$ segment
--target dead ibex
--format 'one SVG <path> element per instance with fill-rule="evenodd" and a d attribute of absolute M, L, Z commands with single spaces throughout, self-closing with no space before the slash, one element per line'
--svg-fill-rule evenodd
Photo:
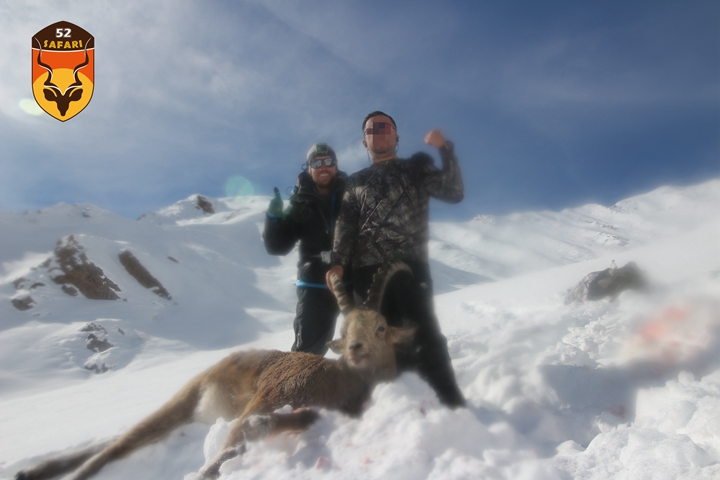
<path fill-rule="evenodd" d="M 190 381 L 165 405 L 117 439 L 70 453 L 66 453 L 18 473 L 15 479 L 30 480 L 48 479 L 78 467 L 69 478 L 79 480 L 90 478 L 107 464 L 123 457 L 141 447 L 158 441 L 180 426 L 194 420 L 213 421 L 220 417 L 227 420 L 238 419 L 231 430 L 220 453 L 199 474 L 201 478 L 216 478 L 223 462 L 244 452 L 246 442 L 284 431 L 305 429 L 317 419 L 317 413 L 308 407 L 318 407 L 339 410 L 351 416 L 359 416 L 375 385 L 379 382 L 393 379 L 397 376 L 394 345 L 411 342 L 414 329 L 391 327 L 379 312 L 385 287 L 392 276 L 400 270 L 411 272 L 405 264 L 397 263 L 378 271 L 365 304 L 355 307 L 338 276 L 333 277 L 334 292 L 345 318 L 341 330 L 341 338 L 329 342 L 330 349 L 342 356 L 334 360 L 307 353 L 264 350 L 238 352 L 227 357 Z M 283 414 L 274 411 L 290 404 L 296 411 Z"/>

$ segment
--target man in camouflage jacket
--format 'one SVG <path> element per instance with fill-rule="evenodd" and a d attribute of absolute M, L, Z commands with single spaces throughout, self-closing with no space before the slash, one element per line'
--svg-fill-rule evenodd
<path fill-rule="evenodd" d="M 353 287 L 356 294 L 365 299 L 374 274 L 382 264 L 399 260 L 405 262 L 411 269 L 414 275 L 400 278 L 389 285 L 381 310 L 391 324 L 397 325 L 408 319 L 418 327 L 413 348 L 397 355 L 399 364 L 404 369 L 414 368 L 434 389 L 442 402 L 451 407 L 464 406 L 465 400 L 457 385 L 448 350 L 446 338 L 442 335 L 434 310 L 432 284 L 428 261 L 429 226 L 428 222 L 429 198 L 433 197 L 451 203 L 461 202 L 464 195 L 461 173 L 453 149 L 453 144 L 445 139 L 441 131 L 433 130 L 425 137 L 425 142 L 439 149 L 443 169 L 435 168 L 432 157 L 424 153 L 418 153 L 407 159 L 399 159 L 395 153 L 399 138 L 394 120 L 384 112 L 373 112 L 363 121 L 364 144 L 372 157 L 373 165 L 350 176 L 347 182 L 333 247 L 333 266 L 327 274 L 328 284 L 330 274 L 334 272 L 341 277 L 351 266 Z"/>

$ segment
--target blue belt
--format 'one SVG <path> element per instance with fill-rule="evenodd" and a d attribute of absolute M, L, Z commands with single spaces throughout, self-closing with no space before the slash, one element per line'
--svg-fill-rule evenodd
<path fill-rule="evenodd" d="M 306 282 L 301 280 L 297 280 L 294 284 L 298 287 L 322 288 L 327 289 L 328 289 L 327 285 L 326 284 L 314 283 Z M 343 283 L 346 287 L 352 285 L 352 282 L 348 281 L 343 282 Z"/>

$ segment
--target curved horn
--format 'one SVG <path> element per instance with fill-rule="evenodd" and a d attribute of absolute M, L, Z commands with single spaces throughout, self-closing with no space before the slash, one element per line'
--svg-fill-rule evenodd
<path fill-rule="evenodd" d="M 334 295 L 336 296 L 340 310 L 345 316 L 352 309 L 353 305 L 353 299 L 348 293 L 342 281 L 337 274 L 333 273 L 330 277 L 333 288 Z"/>
<path fill-rule="evenodd" d="M 59 90 L 52 82 L 52 76 L 53 72 L 51 67 L 41 61 L 42 46 L 37 38 L 33 38 L 38 42 L 39 50 L 37 60 L 37 64 L 47 70 L 49 74 L 47 79 L 45 80 L 44 85 L 51 88 L 54 88 L 59 91 Z"/>
<path fill-rule="evenodd" d="M 38 43 L 39 49 L 37 60 L 37 64 L 42 67 L 46 69 L 49 73 L 48 77 L 44 83 L 48 87 L 53 88 L 59 91 L 59 88 L 52 83 L 52 76 L 53 72 L 52 67 L 46 64 L 41 61 L 42 46 L 37 38 L 33 38 Z M 75 82 L 69 87 L 82 86 L 82 82 L 79 80 L 78 75 L 79 70 L 83 68 L 89 64 L 89 56 L 87 52 L 88 41 L 85 42 L 85 47 L 84 51 L 85 55 L 85 60 L 75 67 L 73 74 Z"/>
<path fill-rule="evenodd" d="M 79 79 L 78 74 L 79 70 L 83 68 L 89 64 L 89 56 L 87 52 L 87 49 L 89 40 L 85 42 L 85 47 L 84 51 L 85 55 L 85 61 L 75 67 L 74 71 L 74 75 L 75 83 L 70 86 L 82 86 L 82 82 Z"/>
<path fill-rule="evenodd" d="M 384 294 L 388 283 L 397 272 L 404 271 L 412 274 L 411 269 L 404 263 L 399 261 L 388 265 L 382 265 L 373 277 L 373 281 L 368 291 L 367 299 L 363 304 L 376 311 L 379 312 L 381 307 Z"/>

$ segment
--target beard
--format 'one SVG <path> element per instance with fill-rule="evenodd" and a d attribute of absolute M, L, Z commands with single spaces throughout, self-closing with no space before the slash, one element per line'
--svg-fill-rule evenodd
<path fill-rule="evenodd" d="M 385 155 L 389 153 L 395 153 L 395 151 L 396 145 L 386 144 L 381 146 L 379 145 L 374 145 L 374 143 L 371 150 L 373 154 L 378 155 Z"/>
<path fill-rule="evenodd" d="M 320 187 L 326 187 L 330 186 L 333 182 L 334 181 L 334 177 L 330 176 L 326 177 L 327 176 L 323 176 L 316 181 L 315 182 L 316 185 Z"/>

